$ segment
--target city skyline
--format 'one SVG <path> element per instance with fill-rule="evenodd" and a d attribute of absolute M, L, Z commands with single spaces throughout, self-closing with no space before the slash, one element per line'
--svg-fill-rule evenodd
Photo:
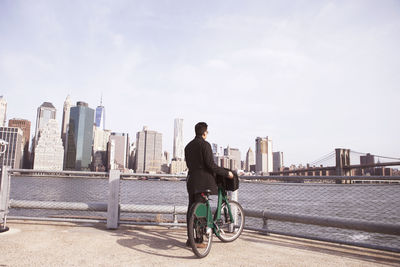
<path fill-rule="evenodd" d="M 239 2 L 186 2 L 172 3 L 121 1 L 82 4 L 65 1 L 35 3 L 19 1 L 1 1 L 0 6 L 0 34 L 5 37 L 0 44 L 0 93 L 7 101 L 7 118 L 23 118 L 35 123 L 35 108 L 44 102 L 52 102 L 57 109 L 57 122 L 62 122 L 61 113 L 65 97 L 69 94 L 73 101 L 85 101 L 94 109 L 103 91 L 103 104 L 107 110 L 107 128 L 115 132 L 126 132 L 133 136 L 145 125 L 163 134 L 163 149 L 173 153 L 173 118 L 183 118 L 185 122 L 183 131 L 185 146 L 194 136 L 194 125 L 201 120 L 209 124 L 209 142 L 239 148 L 243 155 L 250 146 L 254 151 L 254 137 L 269 135 L 274 142 L 274 151 L 284 151 L 285 165 L 309 163 L 337 147 L 395 157 L 399 157 L 400 145 L 397 136 L 400 126 L 395 119 L 398 109 L 400 78 L 396 71 L 399 67 L 400 55 L 397 50 L 400 44 L 400 4 L 396 1 L 375 2 L 371 1 L 357 1 L 335 2 L 325 1 L 255 2 L 243 4 Z"/>

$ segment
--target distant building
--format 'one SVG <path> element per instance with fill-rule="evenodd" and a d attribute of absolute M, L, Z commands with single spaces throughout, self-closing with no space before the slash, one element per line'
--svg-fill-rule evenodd
<path fill-rule="evenodd" d="M 230 169 L 234 170 L 238 170 L 241 169 L 241 154 L 239 149 L 235 148 L 230 148 L 229 146 L 225 149 L 224 150 L 224 156 L 228 157 L 230 161 L 231 160 L 234 160 L 229 162 L 231 162 L 230 167 Z"/>
<path fill-rule="evenodd" d="M 108 154 L 107 154 L 109 138 L 110 138 L 111 132 L 110 130 L 104 130 L 100 128 L 99 128 L 94 125 L 93 128 L 93 147 L 92 166 L 92 170 L 97 171 L 104 171 L 108 170 L 108 164 L 109 166 L 108 159 Z"/>
<path fill-rule="evenodd" d="M 251 148 L 249 148 L 246 154 L 245 169 L 246 172 L 250 172 L 251 170 L 251 165 L 255 165 L 254 154 L 254 153 Z"/>
<path fill-rule="evenodd" d="M 272 140 L 271 140 L 267 137 L 263 138 L 261 137 L 257 137 L 255 141 L 256 153 L 256 172 L 259 174 L 266 174 L 273 171 L 273 165 L 272 146 Z"/>
<path fill-rule="evenodd" d="M 178 174 L 183 173 L 188 170 L 187 169 L 186 161 L 182 160 L 177 160 L 173 159 L 171 162 L 170 169 L 170 173 L 173 174 Z"/>
<path fill-rule="evenodd" d="M 5 127 L 6 125 L 6 117 L 7 103 L 3 96 L 0 96 L 0 127 Z"/>
<path fill-rule="evenodd" d="M 62 127 L 61 130 L 61 136 L 64 148 L 66 151 L 66 144 L 68 131 L 68 127 L 70 115 L 70 109 L 72 105 L 70 98 L 70 96 L 68 95 L 64 102 L 63 109 Z"/>
<path fill-rule="evenodd" d="M 151 131 L 144 127 L 142 131 L 137 133 L 136 138 L 136 173 L 156 173 L 161 171 L 162 149 L 162 134 L 155 131 Z"/>
<path fill-rule="evenodd" d="M 94 110 L 88 107 L 88 104 L 84 102 L 77 102 L 77 106 L 71 107 L 70 112 L 70 118 L 68 130 L 67 149 L 66 169 L 73 170 L 90 170 L 92 152 L 93 132 Z"/>
<path fill-rule="evenodd" d="M 50 119 L 56 119 L 56 109 L 51 102 L 45 102 L 40 106 L 39 106 L 37 110 L 36 125 L 34 140 L 33 147 L 33 153 L 36 146 L 40 137 L 40 133 L 41 131 L 47 124 Z"/>
<path fill-rule="evenodd" d="M 184 154 L 183 135 L 183 119 L 178 119 L 178 118 L 174 120 L 174 131 L 173 150 L 173 159 L 180 160 L 184 160 Z"/>
<path fill-rule="evenodd" d="M 60 135 L 59 125 L 56 120 L 50 119 L 45 127 L 41 131 L 40 137 L 37 145 L 35 151 L 35 156 L 33 168 L 37 170 L 63 170 L 64 149 Z"/>
<path fill-rule="evenodd" d="M 375 157 L 369 153 L 365 154 L 367 155 L 361 156 L 360 157 L 360 165 L 368 165 L 375 164 Z M 375 171 L 374 167 L 370 167 L 368 168 L 362 169 L 362 174 L 365 174 L 374 175 Z"/>
<path fill-rule="evenodd" d="M 104 130 L 105 128 L 105 108 L 102 104 L 102 100 L 101 98 L 100 105 L 96 107 L 95 123 L 96 127 L 97 127 Z"/>
<path fill-rule="evenodd" d="M 30 153 L 29 149 L 30 139 L 30 131 L 31 123 L 29 120 L 14 118 L 9 120 L 8 125 L 10 127 L 17 127 L 21 129 L 23 133 L 22 144 L 23 149 L 23 153 L 22 168 L 27 169 L 33 168 L 30 159 Z"/>
<path fill-rule="evenodd" d="M 21 129 L 16 127 L 0 127 L 0 138 L 8 143 L 5 153 L 1 155 L 0 165 L 1 169 L 5 166 L 8 166 L 14 169 L 18 169 L 21 168 L 22 154 L 23 149 L 22 145 L 23 133 Z"/>
<path fill-rule="evenodd" d="M 273 171 L 275 172 L 280 171 L 280 170 L 283 166 L 283 152 L 273 152 Z"/>
<path fill-rule="evenodd" d="M 123 171 L 128 168 L 129 157 L 130 149 L 130 144 L 129 135 L 126 133 L 118 133 L 112 132 L 109 138 L 109 153 L 111 153 L 111 149 L 114 149 L 113 153 L 113 157 L 109 156 L 109 169 L 118 169 Z M 111 142 L 115 143 L 111 147 Z"/>

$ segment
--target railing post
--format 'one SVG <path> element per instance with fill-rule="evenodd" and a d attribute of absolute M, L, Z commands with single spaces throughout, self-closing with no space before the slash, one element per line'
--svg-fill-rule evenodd
<path fill-rule="evenodd" d="M 4 166 L 3 165 L 1 174 L 0 191 L 0 232 L 8 231 L 8 227 L 6 227 L 6 219 L 8 212 L 9 205 L 10 187 L 10 176 L 9 171 L 10 167 Z"/>
<path fill-rule="evenodd" d="M 263 211 L 263 225 L 261 234 L 265 235 L 269 235 L 268 230 L 268 219 L 265 214 L 265 211 Z"/>
<path fill-rule="evenodd" d="M 119 198 L 120 184 L 119 186 L 120 178 L 120 171 L 118 170 L 110 170 L 109 173 L 109 195 L 108 199 L 107 216 L 107 229 L 117 229 L 119 224 L 119 211 L 120 207 Z"/>

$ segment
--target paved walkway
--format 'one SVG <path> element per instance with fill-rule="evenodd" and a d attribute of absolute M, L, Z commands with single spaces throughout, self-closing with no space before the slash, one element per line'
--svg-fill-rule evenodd
<path fill-rule="evenodd" d="M 182 228 L 170 229 L 162 227 L 138 226 L 122 226 L 117 231 L 106 230 L 104 224 L 79 224 L 24 221 L 9 221 L 10 231 L 0 234 L 0 266 L 202 266 L 332 266 L 400 266 L 400 255 L 398 254 L 314 241 L 275 235 L 265 236 L 254 232 L 244 231 L 240 238 L 232 243 L 222 243 L 216 238 L 210 253 L 205 259 L 197 259 L 189 248 L 184 247 L 186 239 L 186 230 Z"/>

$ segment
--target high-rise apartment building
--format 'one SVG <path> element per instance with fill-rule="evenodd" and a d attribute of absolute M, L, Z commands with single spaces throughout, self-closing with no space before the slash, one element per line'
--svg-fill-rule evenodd
<path fill-rule="evenodd" d="M 66 169 L 73 170 L 90 170 L 92 152 L 93 130 L 94 114 L 94 110 L 88 107 L 88 104 L 84 102 L 77 102 L 77 105 L 70 108 L 70 117 L 68 130 L 67 149 Z"/>
<path fill-rule="evenodd" d="M 61 132 L 61 136 L 64 148 L 66 151 L 66 144 L 68 131 L 68 127 L 70 115 L 70 109 L 72 105 L 72 103 L 70 99 L 70 96 L 68 95 L 64 102 L 63 109 L 62 127 Z"/>
<path fill-rule="evenodd" d="M 272 140 L 271 140 L 267 137 L 263 138 L 261 137 L 257 137 L 255 141 L 256 159 L 256 172 L 260 174 L 266 174 L 273 171 L 273 164 L 272 145 Z"/>
<path fill-rule="evenodd" d="M 174 143 L 173 150 L 173 159 L 180 160 L 184 160 L 184 154 L 183 135 L 183 119 L 180 119 L 178 118 L 174 120 L 174 140 L 173 145 Z"/>
<path fill-rule="evenodd" d="M 14 118 L 9 120 L 8 125 L 10 127 L 16 127 L 21 129 L 23 133 L 22 144 L 23 149 L 23 153 L 22 168 L 26 169 L 30 169 L 31 167 L 29 147 L 30 139 L 30 131 L 31 123 L 29 120 Z"/>
<path fill-rule="evenodd" d="M 37 145 L 35 149 L 35 156 L 33 168 L 37 170 L 63 170 L 64 148 L 60 134 L 59 126 L 56 120 L 50 119 L 45 127 L 41 130 L 41 134 Z"/>
<path fill-rule="evenodd" d="M 7 103 L 3 96 L 0 96 L 0 127 L 5 127 L 6 125 L 6 117 Z"/>
<path fill-rule="evenodd" d="M 0 138 L 8 143 L 5 153 L 0 156 L 0 164 L 1 170 L 4 166 L 8 166 L 14 169 L 18 169 L 21 167 L 22 155 L 23 148 L 22 145 L 23 133 L 21 129 L 16 127 L 0 127 Z"/>
<path fill-rule="evenodd" d="M 39 106 L 37 110 L 36 125 L 34 140 L 33 144 L 33 151 L 36 146 L 38 141 L 38 140 L 40 136 L 40 132 L 47 124 L 50 119 L 56 119 L 56 109 L 51 102 L 45 102 L 40 106 Z"/>
<path fill-rule="evenodd" d="M 113 157 L 109 156 L 109 169 L 118 169 L 123 171 L 124 170 L 128 168 L 129 156 L 130 150 L 130 146 L 129 135 L 126 133 L 117 133 L 113 132 L 109 137 L 109 148 L 108 150 L 111 155 L 112 152 L 113 156 Z M 111 152 L 112 149 L 115 150 Z"/>
<path fill-rule="evenodd" d="M 101 97 L 100 105 L 96 107 L 95 123 L 96 127 L 97 127 L 104 130 L 105 128 L 105 108 L 102 104 L 102 99 Z"/>
<path fill-rule="evenodd" d="M 280 170 L 283 166 L 283 152 L 273 152 L 273 171 L 275 172 L 280 171 Z"/>
<path fill-rule="evenodd" d="M 144 127 L 142 131 L 137 133 L 136 138 L 136 173 L 155 173 L 161 171 L 162 151 L 162 134 L 155 131 L 151 131 Z"/>
<path fill-rule="evenodd" d="M 246 172 L 250 172 L 251 170 L 251 165 L 255 165 L 254 154 L 254 153 L 251 148 L 249 148 L 246 154 L 245 169 Z"/>

